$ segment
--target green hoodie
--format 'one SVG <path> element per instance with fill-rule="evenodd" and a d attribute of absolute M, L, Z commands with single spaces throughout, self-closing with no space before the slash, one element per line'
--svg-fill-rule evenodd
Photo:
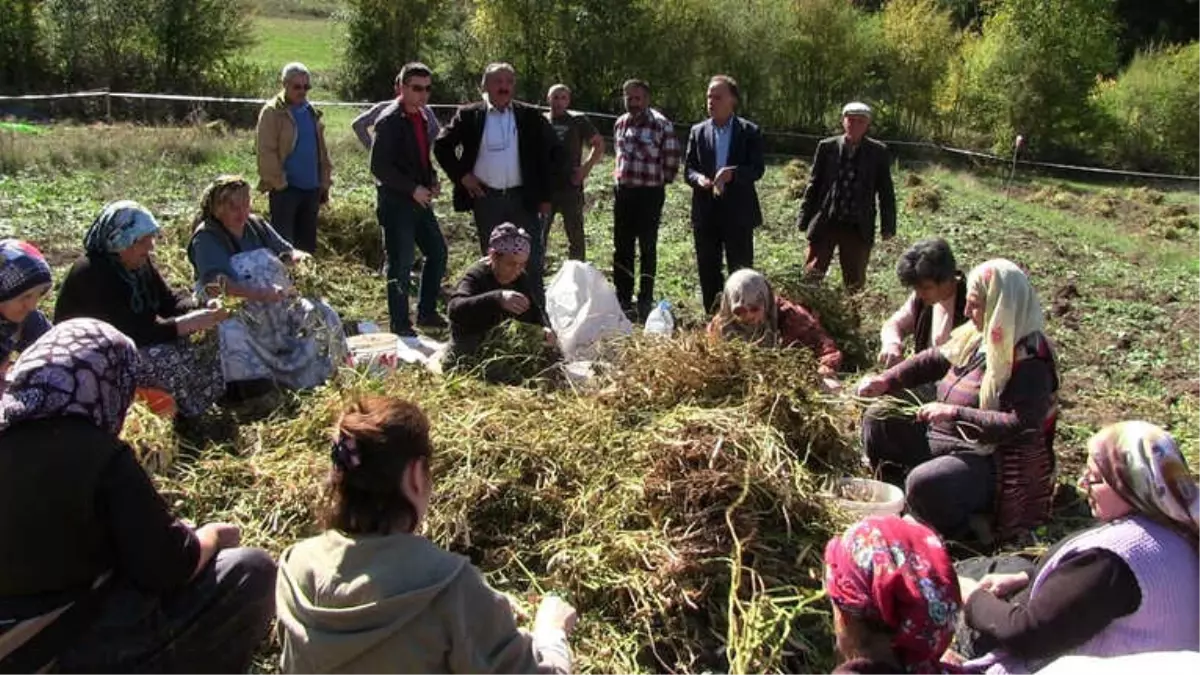
<path fill-rule="evenodd" d="M 275 595 L 283 645 L 281 665 L 285 673 L 421 672 L 565 673 L 571 666 L 553 649 L 538 651 L 530 634 L 518 630 L 508 599 L 489 587 L 478 570 L 464 557 L 442 550 L 422 536 L 406 534 L 352 538 L 334 530 L 290 546 L 281 558 Z"/>

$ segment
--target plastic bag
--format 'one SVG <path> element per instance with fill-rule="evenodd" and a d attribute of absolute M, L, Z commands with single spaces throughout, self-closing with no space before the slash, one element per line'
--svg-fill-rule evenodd
<path fill-rule="evenodd" d="M 610 337 L 628 335 L 632 332 L 632 325 L 621 309 L 614 290 L 602 273 L 590 264 L 572 260 L 564 262 L 546 290 L 546 312 L 566 361 L 598 360 L 600 343 Z"/>

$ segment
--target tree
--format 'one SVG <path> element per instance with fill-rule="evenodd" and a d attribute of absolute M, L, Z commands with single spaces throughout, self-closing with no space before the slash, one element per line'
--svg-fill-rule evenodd
<path fill-rule="evenodd" d="M 938 87 L 946 75 L 949 64 L 948 54 L 953 54 L 958 46 L 959 34 L 954 28 L 949 11 L 940 8 L 939 0 L 891 0 L 882 11 L 882 30 L 887 92 L 886 100 L 894 110 L 895 128 L 906 136 L 916 136 L 919 132 L 935 130 L 936 113 L 934 103 Z"/>
<path fill-rule="evenodd" d="M 25 92 L 41 80 L 44 64 L 40 41 L 40 30 L 37 19 L 39 0 L 0 0 L 0 29 L 0 91 Z"/>
<path fill-rule="evenodd" d="M 347 33 L 347 39 L 343 62 L 337 81 L 337 87 L 341 95 L 352 98 L 382 99 L 392 95 L 392 84 L 401 67 L 406 63 L 427 58 L 432 50 L 439 20 L 449 9 L 445 0 L 348 0 L 344 17 Z"/>

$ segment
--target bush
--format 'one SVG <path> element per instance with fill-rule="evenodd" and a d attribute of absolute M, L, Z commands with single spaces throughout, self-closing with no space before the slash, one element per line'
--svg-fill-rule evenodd
<path fill-rule="evenodd" d="M 1200 43 L 1194 42 L 1188 45 L 1167 47 L 1139 53 L 1119 77 L 1099 83 L 1092 95 L 1093 101 L 1111 123 L 1104 153 L 1110 161 L 1126 167 L 1141 170 L 1196 174 L 1200 167 L 1197 151 L 1200 146 L 1200 107 L 1197 96 L 1197 83 L 1200 79 Z"/>
<path fill-rule="evenodd" d="M 403 64 L 416 60 L 427 59 L 434 28 L 446 3 L 436 0 L 349 0 L 343 17 L 347 32 L 346 48 L 336 87 L 340 95 L 347 98 L 377 100 L 392 96 L 394 80 Z"/>

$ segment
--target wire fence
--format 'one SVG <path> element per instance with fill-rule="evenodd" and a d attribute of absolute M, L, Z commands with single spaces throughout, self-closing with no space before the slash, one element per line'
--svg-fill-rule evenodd
<path fill-rule="evenodd" d="M 207 110 L 207 106 L 260 106 L 271 99 L 244 97 L 226 97 L 110 91 L 106 89 L 54 94 L 0 95 L 0 114 L 4 113 L 5 104 L 92 100 L 100 103 L 83 111 L 85 117 L 102 117 L 110 122 L 116 119 L 155 119 L 194 120 L 205 113 L 218 117 L 224 116 Z M 1170 182 L 1200 183 L 1200 176 L 1159 173 L 1021 159 L 1017 159 L 1016 165 L 1044 171 L 1114 179 L 1126 178 Z M 914 155 L 948 156 L 967 161 L 1010 165 L 1013 158 L 926 141 L 880 139 L 899 152 Z M 763 130 L 763 137 L 773 141 L 771 155 L 777 157 L 794 157 L 811 153 L 817 142 L 827 136 L 798 132 Z M 145 106 L 140 114 L 119 110 L 114 116 L 113 101 L 166 104 L 155 108 Z M 367 109 L 377 102 L 312 101 L 317 107 Z M 606 136 L 611 140 L 611 127 L 618 115 L 591 111 L 577 111 L 591 118 L 605 121 Z M 443 121 L 448 119 L 459 106 L 454 104 L 430 104 Z M 233 123 L 251 123 L 257 115 L 257 109 L 246 109 L 233 115 Z M 690 124 L 676 124 L 677 131 L 686 130 Z M 539 109 L 548 110 L 545 106 L 533 104 Z"/>

